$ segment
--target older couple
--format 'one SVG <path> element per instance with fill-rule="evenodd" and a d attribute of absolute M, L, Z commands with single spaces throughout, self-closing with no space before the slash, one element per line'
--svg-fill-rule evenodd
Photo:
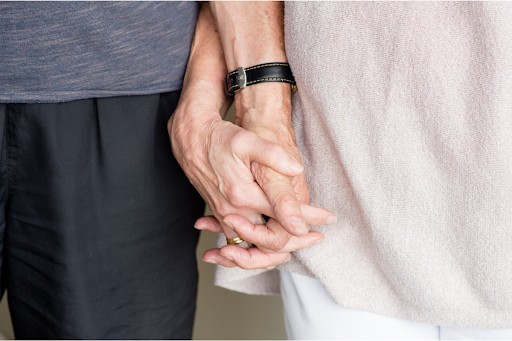
<path fill-rule="evenodd" d="M 511 231 L 512 194 L 510 92 L 512 7 L 507 3 L 453 2 L 337 2 L 271 2 L 154 3 L 8 3 L 0 3 L 0 111 L 2 126 L 1 173 L 2 284 L 9 292 L 9 303 L 17 338 L 191 338 L 197 282 L 194 253 L 198 229 L 222 232 L 219 248 L 206 252 L 203 260 L 219 264 L 216 283 L 231 289 L 260 294 L 282 293 L 289 338 L 398 339 L 512 338 Z M 221 120 L 231 102 L 225 92 L 235 92 L 236 124 Z M 204 206 L 196 190 L 212 209 L 214 217 L 200 217 Z"/>

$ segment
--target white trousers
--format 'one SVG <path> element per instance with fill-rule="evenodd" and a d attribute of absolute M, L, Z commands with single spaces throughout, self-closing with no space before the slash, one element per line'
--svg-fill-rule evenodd
<path fill-rule="evenodd" d="M 288 339 L 333 339 L 344 340 L 348 339 L 357 340 L 400 340 L 404 339 L 417 340 L 452 340 L 463 339 L 467 340 L 512 339 L 512 329 L 487 329 L 444 327 L 401 320 L 359 310 L 342 307 L 336 304 L 318 280 L 301 275 L 281 270 L 281 294 L 283 300 L 285 323 Z"/>

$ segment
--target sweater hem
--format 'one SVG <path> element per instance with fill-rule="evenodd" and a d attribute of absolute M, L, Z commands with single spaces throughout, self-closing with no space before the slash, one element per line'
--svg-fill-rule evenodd
<path fill-rule="evenodd" d="M 489 308 L 476 310 L 473 317 L 467 315 L 467 310 L 463 317 L 458 313 L 456 307 L 452 310 L 442 309 L 444 313 L 424 311 L 420 311 L 416 308 L 400 307 L 389 305 L 371 306 L 367 301 L 363 300 L 358 301 L 359 297 L 334 297 L 329 293 L 331 297 L 339 306 L 368 312 L 397 319 L 446 327 L 474 328 L 491 329 L 499 329 L 512 328 L 512 311 L 499 311 Z M 251 272 L 255 270 L 246 270 L 246 277 L 241 280 L 230 280 L 222 276 L 215 281 L 215 285 L 234 291 L 254 295 L 280 295 L 279 285 L 274 278 L 273 280 L 263 277 L 266 273 L 256 272 Z M 302 264 L 298 259 L 292 259 L 291 261 L 279 266 L 280 269 L 310 277 L 315 278 L 309 270 L 303 271 L 308 268 Z M 382 303 L 375 300 L 374 303 Z"/>

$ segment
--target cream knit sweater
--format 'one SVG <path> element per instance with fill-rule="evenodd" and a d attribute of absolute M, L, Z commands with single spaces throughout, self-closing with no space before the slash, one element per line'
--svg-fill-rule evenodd
<path fill-rule="evenodd" d="M 512 328 L 512 3 L 474 2 L 285 2 L 286 50 L 299 90 L 293 97 L 293 124 L 306 172 L 313 205 L 324 207 L 336 213 L 337 225 L 316 228 L 325 235 L 325 242 L 295 253 L 293 259 L 281 268 L 318 278 L 339 305 L 398 318 L 438 325 L 487 328 Z M 278 293 L 278 277 L 275 272 L 218 269 L 216 283 L 231 289 L 260 294 Z"/>

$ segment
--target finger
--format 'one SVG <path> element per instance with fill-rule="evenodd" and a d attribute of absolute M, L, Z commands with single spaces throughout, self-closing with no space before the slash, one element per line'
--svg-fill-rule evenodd
<path fill-rule="evenodd" d="M 240 214 L 247 215 L 257 211 L 268 215 L 269 214 L 273 213 L 273 209 L 268 200 L 266 195 L 257 182 L 255 182 L 253 174 L 249 172 L 251 178 L 249 183 L 246 181 L 241 181 L 237 176 L 228 174 L 224 175 L 230 180 L 225 182 L 218 188 L 221 197 L 216 196 L 213 200 L 211 207 L 214 214 L 218 212 L 218 216 L 223 217 L 228 214 L 236 212 Z"/>
<path fill-rule="evenodd" d="M 224 233 L 226 237 L 231 239 L 236 237 L 239 235 L 230 227 L 226 227 L 226 225 L 219 222 L 218 219 L 213 216 L 204 216 L 206 217 L 199 218 L 194 225 L 196 229 L 202 230 L 206 230 L 215 233 Z M 248 242 L 243 242 L 237 245 L 246 248 L 252 247 Z"/>
<path fill-rule="evenodd" d="M 313 245 L 322 243 L 324 240 L 324 236 L 320 232 L 316 231 L 309 231 L 307 235 L 299 237 L 292 236 L 287 244 L 280 252 L 283 253 L 287 253 L 292 252 L 298 250 L 307 248 Z"/>
<path fill-rule="evenodd" d="M 229 221 L 224 220 L 220 222 L 220 223 L 227 241 L 229 243 L 228 239 L 234 239 L 237 237 L 239 237 L 238 233 L 235 232 L 232 225 L 231 225 Z M 247 241 L 244 241 L 235 245 L 247 249 L 253 246 Z"/>
<path fill-rule="evenodd" d="M 252 243 L 263 249 L 277 252 L 284 248 L 292 236 L 278 224 L 274 219 L 270 219 L 265 225 L 261 224 L 254 224 L 245 217 L 238 215 L 229 215 L 224 218 L 225 222 L 233 227 L 235 232 L 243 239 Z"/>
<path fill-rule="evenodd" d="M 216 233 L 222 233 L 223 231 L 222 227 L 218 220 L 213 216 L 204 216 L 206 217 L 202 217 L 197 220 L 194 226 L 195 228 L 201 230 L 205 230 Z"/>
<path fill-rule="evenodd" d="M 295 194 L 290 177 L 285 176 L 263 165 L 254 164 L 252 167 L 253 174 L 258 183 L 265 193 L 271 205 L 274 209 L 274 213 L 273 217 L 277 220 L 282 227 L 291 234 L 298 236 L 305 235 L 309 230 L 303 218 L 301 210 L 301 205 Z"/>
<path fill-rule="evenodd" d="M 308 204 L 301 204 L 301 209 L 302 215 L 307 225 L 313 226 L 326 225 L 331 225 L 336 223 L 336 216 L 331 212 L 325 209 L 320 207 L 316 207 Z"/>
<path fill-rule="evenodd" d="M 276 144 L 261 138 L 251 132 L 249 140 L 244 139 L 239 145 L 241 145 L 245 154 L 250 160 L 269 167 L 282 174 L 290 176 L 297 176 L 303 172 L 303 167 L 301 163 L 294 158 L 283 148 Z"/>
<path fill-rule="evenodd" d="M 296 194 L 297 197 L 301 203 L 309 204 L 310 202 L 310 197 L 305 174 L 304 173 L 300 175 L 292 178 L 292 185 Z"/>
<path fill-rule="evenodd" d="M 222 247 L 219 254 L 230 260 L 242 269 L 269 269 L 274 267 L 291 259 L 291 253 L 265 253 L 257 248 L 251 248 L 247 250 L 233 245 L 229 245 Z"/>
<path fill-rule="evenodd" d="M 237 265 L 221 255 L 219 254 L 220 250 L 219 248 L 215 248 L 207 251 L 203 254 L 203 259 L 204 261 L 209 263 L 218 264 L 229 268 L 236 267 Z"/>
<path fill-rule="evenodd" d="M 235 232 L 239 234 L 244 240 L 248 240 L 259 247 L 263 252 L 277 252 L 286 253 L 306 248 L 315 244 L 323 242 L 324 237 L 320 232 L 314 231 L 310 231 L 304 236 L 298 237 L 289 235 L 274 219 L 270 219 L 267 223 L 267 225 L 251 224 L 248 220 L 241 216 L 235 215 L 231 215 L 225 218 L 228 219 L 235 225 Z"/>
<path fill-rule="evenodd" d="M 212 211 L 215 216 L 221 218 L 231 213 L 236 213 L 247 216 L 259 212 L 268 215 L 273 213 L 273 209 L 268 200 L 266 195 L 258 183 L 254 181 L 254 176 L 244 163 L 243 168 L 232 169 L 229 171 L 217 176 L 222 179 L 219 185 L 212 183 L 210 185 L 212 194 L 208 203 Z M 250 179 L 242 176 L 246 170 Z"/>

